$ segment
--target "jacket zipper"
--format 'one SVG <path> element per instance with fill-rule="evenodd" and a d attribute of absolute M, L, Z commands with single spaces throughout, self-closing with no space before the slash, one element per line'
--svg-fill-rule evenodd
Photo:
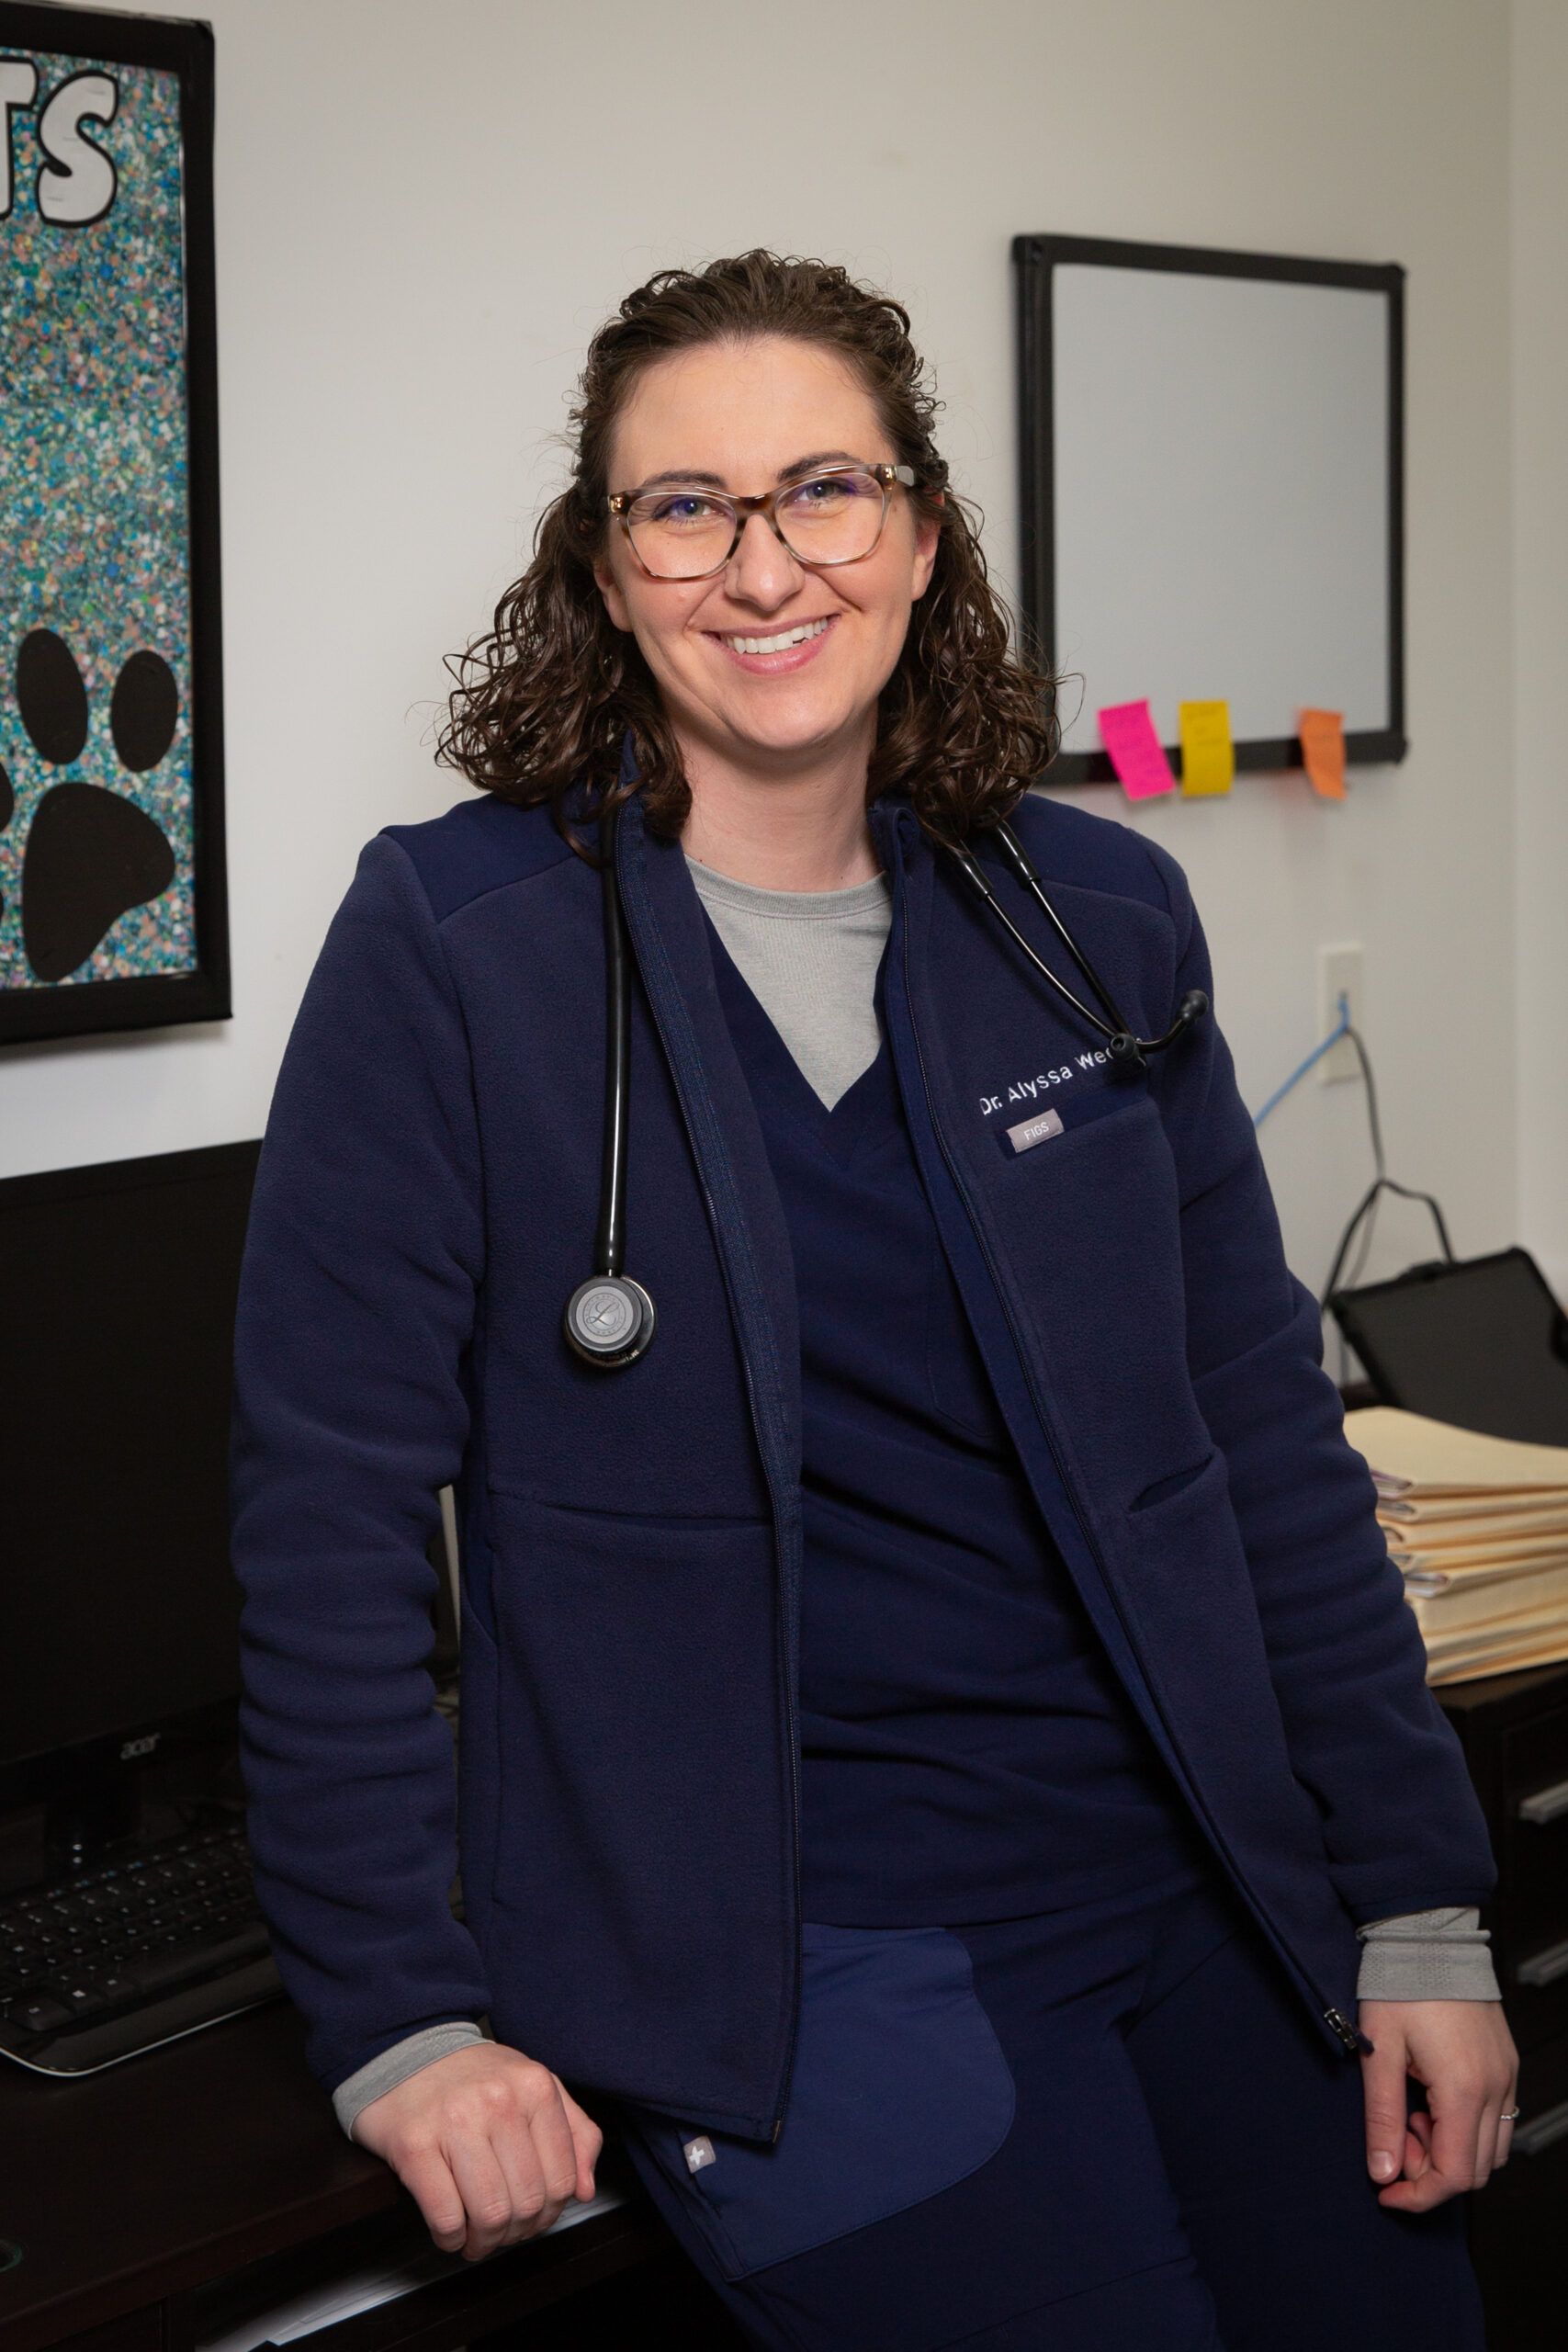
<path fill-rule="evenodd" d="M 1174 1751 L 1180 1756 L 1181 1747 L 1113 1580 L 1106 1575 L 1102 1560 L 1066 1474 L 1047 1409 L 1009 1303 L 1007 1285 L 1000 1281 L 992 1250 L 972 1204 L 972 1198 L 936 1116 L 909 982 L 908 928 L 906 908 L 901 950 L 904 991 L 930 1125 L 983 1256 L 1051 1455 L 1057 1478 L 1100 1577 Z M 1183 1758 L 1183 1771 L 1210 1838 L 1253 1911 L 1347 2054 L 1372 2046 L 1337 2007 L 1323 2005 L 1321 1989 L 1269 1915 L 1237 1862 Z"/>
<path fill-rule="evenodd" d="M 797 1699 L 787 1636 L 788 1601 L 793 1597 L 796 1624 L 799 1613 L 798 1584 L 791 1590 L 781 1529 L 776 1482 L 770 1464 L 784 1459 L 783 1431 L 774 1430 L 773 1401 L 761 1399 L 744 1326 L 735 1308 L 735 1284 L 726 1221 L 717 1215 L 697 1126 L 706 1129 L 714 1163 L 730 1174 L 718 1120 L 713 1116 L 694 1042 L 686 1036 L 684 1059 L 672 1049 L 669 1023 L 660 1012 L 660 992 L 683 1023 L 686 1011 L 650 920 L 648 928 L 651 955 L 639 960 L 649 1001 L 669 1060 L 707 1214 L 725 1273 L 751 1418 L 767 1472 L 773 1519 L 775 1553 L 785 1591 L 785 1621 L 779 1628 L 780 1683 L 784 1705 L 792 1819 L 791 1864 L 795 1936 L 794 1977 L 789 2007 L 790 2021 L 776 2109 L 770 2127 L 770 2143 L 777 2143 L 784 2119 L 798 2034 L 801 1981 L 799 1745 Z M 635 899 L 642 877 L 638 873 L 626 897 Z M 649 977 L 648 963 L 658 964 L 657 982 Z M 693 1098 L 700 1094 L 703 1117 L 699 1120 Z M 739 1229 L 743 1216 L 737 1203 L 734 1223 Z M 625 892 L 626 867 L 620 874 Z"/>

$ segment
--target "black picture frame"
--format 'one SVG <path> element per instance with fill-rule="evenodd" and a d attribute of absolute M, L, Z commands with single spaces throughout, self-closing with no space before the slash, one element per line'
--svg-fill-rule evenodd
<path fill-rule="evenodd" d="M 1404 269 L 1398 264 L 1371 264 L 1051 233 L 1016 235 L 1012 242 L 1020 457 L 1020 603 L 1036 660 L 1054 661 L 1057 627 L 1057 588 L 1055 533 L 1054 273 L 1066 264 L 1275 280 L 1282 283 L 1358 288 L 1382 294 L 1388 305 L 1387 443 L 1388 520 L 1388 720 L 1385 726 L 1345 730 L 1347 763 L 1396 763 L 1406 755 L 1404 628 Z M 1234 743 L 1236 772 L 1277 772 L 1305 765 L 1300 737 L 1241 738 Z M 1117 780 L 1107 752 L 1059 752 L 1042 780 L 1066 786 Z M 1174 775 L 1182 774 L 1179 746 L 1165 746 Z"/>
<path fill-rule="evenodd" d="M 106 68 L 144 69 L 174 78 L 178 98 L 186 496 L 185 585 L 188 602 L 188 693 L 181 696 L 188 735 L 188 940 L 182 968 L 118 975 L 40 977 L 23 948 L 27 984 L 0 986 L 0 1044 L 21 1043 L 231 1017 L 225 835 L 219 490 L 219 430 L 213 197 L 214 40 L 206 22 L 0 0 L 0 60 L 63 59 Z M 17 689 L 19 644 L 0 648 L 0 765 L 28 754 Z M 26 198 L 32 174 L 17 132 L 28 114 L 0 110 L 0 128 L 13 142 L 6 183 L 14 206 Z M 108 145 L 112 130 L 94 121 L 88 142 Z M 91 237 L 98 221 L 85 220 L 65 233 Z M 0 272 L 6 268 L 6 219 L 0 219 Z M 24 854 L 18 847 L 9 873 L 25 877 Z M 47 96 L 40 74 L 35 119 Z M 26 813 L 28 841 L 37 804 Z"/>

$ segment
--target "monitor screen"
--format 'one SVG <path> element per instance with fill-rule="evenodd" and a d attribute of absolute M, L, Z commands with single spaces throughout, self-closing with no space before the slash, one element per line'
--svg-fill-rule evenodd
<path fill-rule="evenodd" d="M 150 1726 L 237 1697 L 240 1591 L 229 1565 L 227 1465 L 234 1311 L 241 1259 L 259 1142 L 247 1141 L 0 1181 L 0 1764 Z"/>
<path fill-rule="evenodd" d="M 1392 1281 L 1336 1294 L 1328 1304 L 1360 1359 L 1381 1401 L 1426 1417 L 1504 1438 L 1568 1446 L 1568 1320 L 1529 1252 L 1517 1248 L 1451 1265 L 1439 1261 L 1416 1267 Z"/>

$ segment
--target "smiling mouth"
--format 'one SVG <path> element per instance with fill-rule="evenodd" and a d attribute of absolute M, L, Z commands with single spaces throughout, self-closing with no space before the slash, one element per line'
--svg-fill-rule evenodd
<path fill-rule="evenodd" d="M 790 650 L 820 635 L 829 627 L 833 616 L 829 616 L 802 624 L 791 629 L 766 636 L 710 632 L 737 652 L 748 654 L 770 654 Z"/>

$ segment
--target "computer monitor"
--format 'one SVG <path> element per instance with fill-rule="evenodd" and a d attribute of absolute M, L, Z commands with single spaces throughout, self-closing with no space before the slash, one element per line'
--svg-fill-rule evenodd
<path fill-rule="evenodd" d="M 241 1593 L 228 1554 L 228 1452 L 235 1304 L 258 1139 L 0 1179 L 0 1815 L 39 1804 L 70 1818 L 46 1843 L 101 1849 L 135 1831 L 139 1767 L 175 1749 L 232 1743 L 237 1719 Z M 457 1659 L 449 1577 L 441 1575 L 432 1671 L 438 1680 Z M 432 1565 L 446 1566 L 441 1532 L 432 1538 Z"/>
<path fill-rule="evenodd" d="M 1529 1252 L 1517 1247 L 1469 1261 L 1422 1262 L 1392 1280 L 1334 1294 L 1327 1304 L 1362 1363 L 1379 1402 L 1497 1437 L 1551 1445 L 1568 1445 L 1568 1318 Z"/>

